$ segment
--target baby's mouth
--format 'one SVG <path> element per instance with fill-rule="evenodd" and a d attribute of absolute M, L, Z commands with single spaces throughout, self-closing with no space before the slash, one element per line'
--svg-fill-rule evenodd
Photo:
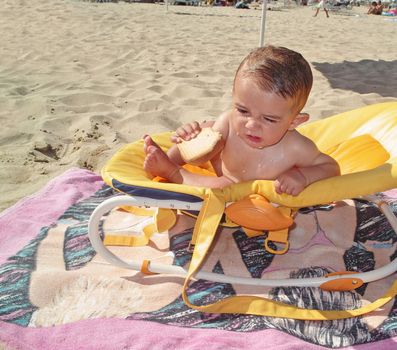
<path fill-rule="evenodd" d="M 260 143 L 262 140 L 262 138 L 257 136 L 250 135 L 246 135 L 248 139 L 249 140 L 254 143 Z"/>

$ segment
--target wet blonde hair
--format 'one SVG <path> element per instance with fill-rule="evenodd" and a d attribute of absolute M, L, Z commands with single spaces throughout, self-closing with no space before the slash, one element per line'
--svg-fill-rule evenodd
<path fill-rule="evenodd" d="M 312 71 L 308 63 L 301 54 L 287 48 L 268 45 L 254 50 L 245 57 L 238 67 L 234 81 L 236 81 L 237 76 L 252 78 L 257 83 L 258 87 L 267 92 L 271 92 L 286 99 L 290 98 L 294 100 L 298 112 L 300 112 L 306 103 L 312 87 L 313 81 Z"/>

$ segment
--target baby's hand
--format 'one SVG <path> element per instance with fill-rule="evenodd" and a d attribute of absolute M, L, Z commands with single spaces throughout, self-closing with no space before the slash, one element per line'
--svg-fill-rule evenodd
<path fill-rule="evenodd" d="M 307 185 L 307 180 L 303 173 L 298 168 L 294 167 L 283 173 L 275 180 L 275 189 L 278 194 L 286 193 L 293 196 L 297 196 Z"/>
<path fill-rule="evenodd" d="M 183 125 L 176 130 L 175 134 L 171 136 L 171 141 L 175 143 L 179 143 L 183 141 L 183 140 L 187 141 L 193 139 L 201 132 L 201 128 L 198 122 L 194 121 L 195 122 L 188 123 Z"/>

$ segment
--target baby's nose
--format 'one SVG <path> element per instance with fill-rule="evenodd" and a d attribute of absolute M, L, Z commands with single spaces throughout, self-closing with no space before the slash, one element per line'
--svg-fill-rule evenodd
<path fill-rule="evenodd" d="M 250 129 L 251 128 L 255 128 L 257 126 L 257 122 L 255 118 L 248 118 L 248 119 L 246 123 L 246 128 Z"/>

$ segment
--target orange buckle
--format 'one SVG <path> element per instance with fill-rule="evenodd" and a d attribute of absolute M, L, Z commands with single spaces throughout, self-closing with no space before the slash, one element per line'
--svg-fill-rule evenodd
<path fill-rule="evenodd" d="M 289 229 L 287 227 L 286 229 L 275 231 L 269 231 L 268 236 L 265 240 L 264 244 L 266 251 L 276 255 L 280 255 L 284 254 L 288 251 L 289 247 L 289 243 L 288 238 Z M 284 245 L 284 248 L 280 250 L 275 250 L 269 246 L 269 242 L 272 242 Z"/>
<path fill-rule="evenodd" d="M 154 275 L 158 273 L 151 272 L 149 269 L 150 261 L 150 260 L 143 260 L 142 263 L 140 271 L 145 274 L 148 275 Z"/>
<path fill-rule="evenodd" d="M 357 278 L 338 278 L 340 279 L 336 279 L 325 282 L 319 286 L 321 289 L 327 291 L 349 291 L 354 290 L 362 286 L 364 282 L 361 279 Z M 340 275 L 357 274 L 357 272 L 351 271 L 342 271 L 338 272 L 334 272 L 326 275 L 325 277 Z"/>

